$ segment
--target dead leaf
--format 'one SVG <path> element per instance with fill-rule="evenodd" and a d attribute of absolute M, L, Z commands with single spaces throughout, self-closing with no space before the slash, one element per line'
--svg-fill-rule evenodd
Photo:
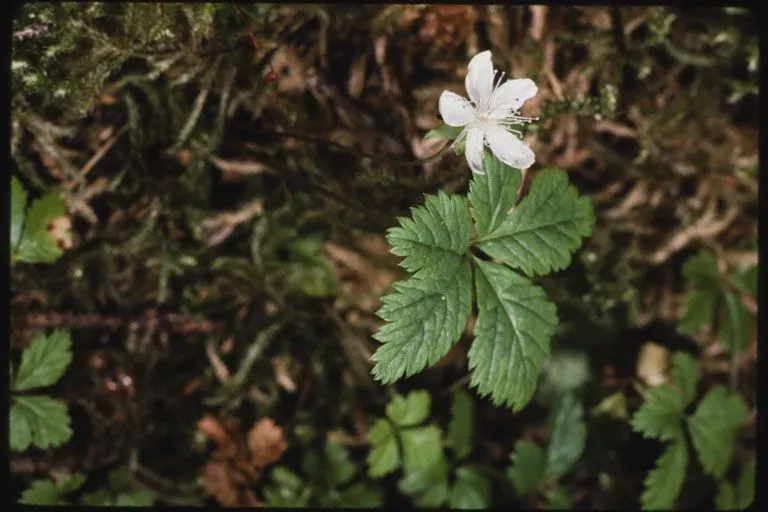
<path fill-rule="evenodd" d="M 262 468 L 279 460 L 287 448 L 282 428 L 275 424 L 273 420 L 269 418 L 263 418 L 253 425 L 249 433 L 247 441 L 248 447 L 251 453 L 251 461 L 254 466 L 258 468 Z"/>
<path fill-rule="evenodd" d="M 197 427 L 203 434 L 215 443 L 220 454 L 225 457 L 229 458 L 234 456 L 237 451 L 237 442 L 235 439 L 236 434 L 227 428 L 217 419 L 211 415 L 207 415 L 198 421 Z"/>
<path fill-rule="evenodd" d="M 276 380 L 279 386 L 289 393 L 294 393 L 297 387 L 286 366 L 286 363 L 281 359 L 276 357 L 272 359 L 272 362 Z"/>
<path fill-rule="evenodd" d="M 636 372 L 639 378 L 647 385 L 652 387 L 664 384 L 667 380 L 667 372 L 669 364 L 669 349 L 651 341 L 643 345 L 638 356 L 636 368 Z"/>
<path fill-rule="evenodd" d="M 205 467 L 203 481 L 204 490 L 206 494 L 212 496 L 224 507 L 259 507 L 261 504 L 251 490 L 246 487 L 248 483 L 246 479 L 227 463 L 222 461 L 209 461 Z"/>
<path fill-rule="evenodd" d="M 209 156 L 209 161 L 215 166 L 223 172 L 229 174 L 250 174 L 273 173 L 274 169 L 267 165 L 261 162 L 253 161 L 229 160 L 225 160 L 213 155 Z"/>
<path fill-rule="evenodd" d="M 549 11 L 549 7 L 542 5 L 531 6 L 531 25 L 529 31 L 530 37 L 535 41 L 541 41 L 546 30 L 547 22 L 547 18 Z"/>

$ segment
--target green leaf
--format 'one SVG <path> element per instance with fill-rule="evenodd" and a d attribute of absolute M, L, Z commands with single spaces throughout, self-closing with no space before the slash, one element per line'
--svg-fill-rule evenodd
<path fill-rule="evenodd" d="M 583 417 L 584 413 L 583 407 L 570 392 L 562 397 L 554 418 L 553 427 L 547 450 L 547 461 L 545 473 L 545 478 L 559 478 L 569 471 L 582 454 L 585 446 L 587 430 Z"/>
<path fill-rule="evenodd" d="M 321 506 L 325 508 L 378 508 L 382 506 L 383 500 L 383 494 L 382 489 L 366 482 L 355 484 L 336 495 L 339 496 L 334 500 L 322 500 Z"/>
<path fill-rule="evenodd" d="M 72 358 L 71 346 L 72 344 L 69 332 L 64 330 L 56 330 L 47 336 L 42 332 L 37 335 L 29 346 L 23 351 L 20 365 L 13 386 L 14 391 L 21 391 L 53 385 L 60 379 L 71 362 Z"/>
<path fill-rule="evenodd" d="M 697 386 L 700 376 L 700 370 L 698 362 L 690 355 L 684 352 L 676 352 L 672 358 L 672 375 L 677 387 L 681 390 L 683 399 L 683 407 L 687 407 L 692 402 L 695 397 Z"/>
<path fill-rule="evenodd" d="M 326 461 L 325 471 L 328 476 L 328 481 L 331 486 L 334 487 L 344 484 L 352 479 L 355 469 L 355 465 L 351 462 L 348 450 L 345 447 L 326 441 L 325 449 Z"/>
<path fill-rule="evenodd" d="M 527 404 L 535 389 L 541 365 L 549 354 L 549 344 L 557 323 L 556 307 L 547 300 L 544 290 L 504 266 L 475 259 L 477 304 L 479 312 L 474 330 L 475 338 L 468 354 L 469 367 L 472 371 L 471 384 L 483 396 L 490 394 L 494 405 L 505 403 L 517 411 Z"/>
<path fill-rule="evenodd" d="M 402 427 L 416 425 L 422 422 L 428 417 L 430 408 L 431 399 L 428 391 L 424 390 L 411 391 L 406 397 L 397 394 L 389 403 L 386 408 L 386 413 L 389 418 L 398 425 Z"/>
<path fill-rule="evenodd" d="M 11 449 L 21 452 L 26 450 L 31 444 L 36 447 L 42 449 L 59 446 L 68 441 L 72 435 L 70 425 L 71 421 L 65 405 L 47 396 L 14 396 L 10 414 L 10 441 Z"/>
<path fill-rule="evenodd" d="M 657 467 L 649 473 L 645 480 L 645 490 L 642 496 L 641 501 L 643 510 L 660 510 L 672 508 L 679 494 L 685 479 L 688 457 L 687 447 L 684 438 L 680 438 L 669 445 L 657 462 Z"/>
<path fill-rule="evenodd" d="M 433 465 L 423 468 L 407 470 L 403 478 L 398 483 L 398 490 L 402 493 L 414 499 L 414 503 L 419 507 L 430 508 L 441 507 L 449 497 L 448 474 L 449 467 L 442 453 Z"/>
<path fill-rule="evenodd" d="M 66 502 L 62 499 L 58 490 L 52 481 L 46 478 L 33 481 L 28 488 L 24 490 L 17 503 L 28 505 L 66 505 Z"/>
<path fill-rule="evenodd" d="M 724 307 L 723 316 L 719 331 L 719 338 L 724 347 L 730 352 L 739 352 L 743 350 L 749 341 L 753 326 L 756 322 L 753 321 L 750 314 L 737 295 L 730 291 L 723 291 Z"/>
<path fill-rule="evenodd" d="M 442 441 L 442 437 L 440 429 L 434 425 L 428 425 L 423 427 L 413 428 L 401 431 L 401 437 L 403 452 L 403 466 L 406 471 L 428 468 L 435 464 L 443 456 Z"/>
<path fill-rule="evenodd" d="M 55 474 L 55 486 L 60 494 L 66 494 L 74 491 L 80 488 L 85 483 L 86 479 L 84 473 L 76 472 L 72 474 L 66 473 L 61 473 Z"/>
<path fill-rule="evenodd" d="M 573 508 L 572 504 L 571 495 L 568 489 L 561 487 L 556 487 L 551 489 L 547 489 L 544 493 L 544 495 L 547 500 L 546 508 L 554 510 L 569 510 Z"/>
<path fill-rule="evenodd" d="M 546 466 L 546 455 L 543 449 L 532 440 L 518 440 L 515 445 L 514 450 L 510 457 L 512 464 L 507 473 L 519 495 L 523 495 L 528 493 L 537 489 L 544 479 L 544 474 Z"/>
<path fill-rule="evenodd" d="M 10 244 L 12 257 L 15 257 L 16 249 L 21 239 L 24 222 L 27 199 L 27 193 L 16 176 L 11 176 L 11 216 L 10 239 Z"/>
<path fill-rule="evenodd" d="M 58 217 L 64 214 L 64 204 L 53 194 L 49 194 L 34 201 L 27 211 L 23 231 L 16 255 L 17 260 L 28 263 L 52 263 L 61 256 L 62 252 L 57 245 L 56 240 L 48 230 L 48 223 Z"/>
<path fill-rule="evenodd" d="M 570 263 L 572 254 L 582 244 L 582 238 L 590 235 L 594 221 L 594 213 L 589 197 L 579 197 L 577 190 L 569 183 L 567 173 L 559 170 L 542 170 L 534 178 L 530 192 L 514 210 L 494 231 L 479 238 L 478 247 L 491 257 L 497 258 L 531 276 L 535 274 L 543 275 L 555 270 L 565 269 Z"/>
<path fill-rule="evenodd" d="M 272 469 L 271 475 L 272 485 L 264 489 L 265 505 L 269 507 L 283 507 L 302 508 L 307 507 L 311 493 L 311 489 L 303 484 L 300 478 L 294 473 L 283 466 L 277 466 Z"/>
<path fill-rule="evenodd" d="M 677 330 L 682 334 L 689 335 L 693 335 L 700 331 L 704 326 L 710 324 L 713 320 L 715 309 L 719 295 L 718 289 L 710 287 L 705 288 L 695 289 L 689 291 L 686 300 L 686 308 L 684 314 L 678 321 Z"/>
<path fill-rule="evenodd" d="M 87 506 L 97 506 L 95 507 L 105 506 L 110 507 L 115 505 L 113 496 L 109 489 L 105 487 L 102 487 L 91 493 L 87 493 L 82 496 L 80 500 L 80 504 Z"/>
<path fill-rule="evenodd" d="M 376 313 L 386 322 L 373 337 L 382 343 L 372 357 L 376 364 L 373 369 L 373 376 L 384 383 L 390 383 L 404 376 L 408 377 L 435 363 L 444 356 L 463 333 L 471 310 L 471 267 L 465 258 L 457 268 L 447 273 L 447 277 L 427 280 L 415 278 L 393 284 L 396 292 L 382 298 L 383 307 Z"/>
<path fill-rule="evenodd" d="M 747 414 L 747 407 L 739 393 L 730 394 L 723 386 L 716 386 L 710 390 L 700 402 L 694 414 L 687 419 L 692 442 L 704 471 L 715 478 L 721 478 L 729 467 L 732 457 L 735 433 L 739 425 L 745 421 Z"/>
<path fill-rule="evenodd" d="M 454 509 L 484 509 L 489 506 L 491 491 L 491 487 L 487 477 L 484 473 L 474 466 L 463 466 L 456 469 L 456 480 L 451 490 L 449 502 L 449 506 Z"/>
<path fill-rule="evenodd" d="M 461 262 L 469 247 L 470 235 L 470 214 L 465 199 L 460 196 L 438 192 L 438 195 L 429 195 L 425 197 L 425 204 L 411 209 L 412 217 L 398 218 L 400 226 L 388 229 L 387 240 L 392 246 L 391 253 L 404 258 L 399 264 L 417 277 L 428 278 L 448 276 Z"/>
<path fill-rule="evenodd" d="M 716 505 L 719 510 L 742 510 L 751 506 L 754 500 L 755 489 L 756 471 L 755 461 L 751 460 L 743 468 L 737 486 L 734 486 L 726 480 L 721 480 L 716 500 Z"/>
<path fill-rule="evenodd" d="M 730 275 L 732 282 L 738 287 L 746 291 L 753 296 L 757 296 L 758 280 L 757 266 L 753 265 L 746 266 L 740 266 L 733 269 Z"/>
<path fill-rule="evenodd" d="M 473 446 L 474 434 L 474 421 L 475 417 L 474 408 L 474 403 L 469 393 L 463 390 L 458 390 L 453 396 L 451 411 L 451 419 L 449 424 L 448 435 L 447 439 L 455 454 L 457 460 L 463 459 L 470 454 Z"/>
<path fill-rule="evenodd" d="M 472 204 L 471 212 L 474 219 L 477 233 L 480 238 L 491 234 L 499 227 L 506 218 L 516 199 L 516 195 L 521 183 L 521 172 L 508 166 L 500 161 L 490 153 L 486 152 L 483 159 L 484 175 L 473 174 L 468 196 Z"/>
<path fill-rule="evenodd" d="M 439 138 L 451 139 L 455 139 L 462 131 L 464 127 L 456 127 L 450 126 L 446 124 L 441 125 L 431 130 L 425 135 L 424 139 Z"/>
<path fill-rule="evenodd" d="M 149 507 L 153 505 L 155 500 L 155 497 L 153 493 L 148 491 L 134 491 L 130 492 L 124 492 L 117 495 L 115 501 L 115 506 L 120 507 Z"/>
<path fill-rule="evenodd" d="M 400 463 L 400 458 L 395 431 L 390 422 L 385 419 L 378 419 L 373 425 L 368 434 L 368 438 L 372 447 L 367 457 L 368 471 L 368 475 L 373 478 L 378 478 L 390 473 L 399 467 Z"/>
<path fill-rule="evenodd" d="M 682 428 L 681 421 L 683 417 L 685 405 L 682 394 L 669 386 L 657 386 L 650 389 L 648 401 L 635 413 L 631 421 L 632 429 L 648 438 L 655 438 L 663 440 L 679 439 L 682 435 Z"/>
<path fill-rule="evenodd" d="M 683 276 L 689 281 L 695 284 L 699 284 L 716 285 L 718 277 L 717 265 L 713 255 L 707 251 L 702 251 L 687 260 L 683 267 Z"/>
<path fill-rule="evenodd" d="M 348 450 L 344 447 L 333 443 L 327 439 L 322 451 L 316 450 L 308 450 L 302 461 L 302 468 L 307 475 L 310 476 L 314 483 L 328 489 L 332 489 L 348 482 L 354 476 L 355 466 L 351 461 Z"/>

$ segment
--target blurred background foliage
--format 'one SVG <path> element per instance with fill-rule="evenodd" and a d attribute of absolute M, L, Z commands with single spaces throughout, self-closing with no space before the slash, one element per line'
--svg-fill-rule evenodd
<path fill-rule="evenodd" d="M 436 100 L 445 88 L 461 93 L 468 58 L 489 47 L 500 70 L 537 81 L 539 94 L 525 104 L 525 113 L 541 117 L 526 135 L 541 167 L 560 167 L 596 207 L 596 228 L 568 270 L 540 281 L 557 304 L 561 322 L 535 404 L 516 416 L 479 399 L 473 461 L 490 472 L 504 469 L 517 439 L 546 439 L 547 419 L 559 396 L 574 391 L 590 414 L 586 450 L 567 486 L 549 489 L 532 502 L 591 507 L 634 506 L 661 447 L 632 432 L 626 418 L 643 400 L 637 386 L 664 382 L 671 351 L 684 350 L 698 358 L 706 382 L 726 382 L 745 396 L 752 413 L 738 437 L 737 461 L 754 454 L 755 332 L 746 327 L 740 351 L 729 350 L 722 326 L 736 318 L 716 310 L 678 331 L 692 284 L 683 275 L 684 263 L 704 250 L 721 276 L 750 272 L 757 262 L 758 31 L 755 15 L 742 8 L 410 5 L 171 4 L 58 2 L 24 4 L 14 15 L 11 71 L 12 169 L 33 198 L 55 191 L 64 204 L 72 229 L 62 257 L 50 265 L 15 264 L 11 274 L 12 347 L 26 347 L 37 328 L 70 328 L 75 360 L 56 389 L 73 414 L 74 441 L 58 449 L 32 450 L 11 460 L 14 493 L 56 470 L 90 473 L 126 466 L 128 479 L 166 503 L 260 504 L 405 503 L 422 491 L 391 479 L 359 481 L 367 450 L 367 433 L 396 391 L 374 384 L 368 373 L 380 296 L 400 273 L 382 234 L 425 193 L 466 190 L 469 178 L 463 158 L 450 154 L 421 166 L 393 164 L 434 155 L 444 142 L 422 137 L 439 123 Z M 400 393 L 423 387 L 432 395 L 431 421 L 447 430 L 452 395 L 466 385 L 466 344 L 462 341 L 438 366 L 397 386 Z M 693 468 L 679 504 L 692 507 L 713 502 L 717 486 Z M 303 492 L 300 478 L 319 479 L 317 457 L 333 457 L 344 473 Z M 732 293 L 745 312 L 747 325 L 755 325 L 755 293 Z M 496 484 L 495 499 L 523 503 Z M 472 480 L 475 470 L 463 469 L 450 478 Z"/>

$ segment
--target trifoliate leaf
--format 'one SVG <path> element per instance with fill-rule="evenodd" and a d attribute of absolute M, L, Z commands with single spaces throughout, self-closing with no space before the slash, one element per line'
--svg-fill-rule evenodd
<path fill-rule="evenodd" d="M 739 480 L 736 486 L 726 480 L 722 480 L 719 485 L 718 493 L 716 499 L 716 505 L 718 510 L 742 510 L 751 506 L 754 500 L 755 489 L 756 469 L 755 462 L 753 459 L 743 467 Z"/>
<path fill-rule="evenodd" d="M 700 377 L 700 370 L 698 362 L 690 355 L 684 352 L 676 352 L 672 358 L 672 375 L 677 387 L 681 390 L 683 398 L 683 407 L 688 406 L 695 397 L 697 385 Z"/>
<path fill-rule="evenodd" d="M 739 352 L 743 350 L 749 341 L 752 330 L 756 322 L 751 317 L 749 312 L 736 294 L 730 291 L 723 291 L 723 315 L 719 331 L 719 339 L 723 346 L 730 352 Z"/>
<path fill-rule="evenodd" d="M 687 419 L 692 442 L 704 471 L 715 478 L 721 478 L 729 466 L 731 461 L 736 430 L 746 418 L 748 408 L 739 394 L 730 394 L 723 386 L 716 386 L 709 391 L 700 402 L 694 414 Z"/>
<path fill-rule="evenodd" d="M 11 252 L 15 257 L 15 252 L 21 238 L 24 222 L 27 199 L 27 193 L 16 176 L 12 176 L 11 181 L 11 215 L 10 242 Z"/>
<path fill-rule="evenodd" d="M 490 501 L 491 487 L 487 475 L 474 466 L 463 466 L 456 469 L 456 480 L 451 490 L 449 501 L 449 506 L 454 509 L 484 509 L 488 507 Z"/>
<path fill-rule="evenodd" d="M 368 439 L 371 444 L 371 449 L 367 457 L 368 471 L 368 475 L 373 478 L 378 478 L 387 475 L 399 467 L 400 463 L 400 456 L 396 437 L 396 433 L 390 422 L 385 419 L 378 419 L 373 425 L 368 434 Z"/>
<path fill-rule="evenodd" d="M 423 469 L 428 468 L 437 463 L 439 459 L 443 456 L 442 441 L 442 437 L 440 429 L 434 425 L 428 425 L 423 427 L 411 428 L 401 431 L 401 437 L 403 453 L 403 466 L 406 472 L 418 469 Z"/>
<path fill-rule="evenodd" d="M 47 336 L 42 332 L 37 335 L 29 346 L 23 351 L 19 368 L 12 388 L 16 391 L 21 391 L 53 385 L 59 380 L 71 362 L 72 358 L 71 346 L 72 344 L 69 332 L 64 330 L 55 330 Z"/>
<path fill-rule="evenodd" d="M 718 276 L 717 264 L 712 254 L 707 251 L 702 251 L 687 260 L 683 267 L 683 276 L 689 281 L 696 284 L 716 284 Z"/>
<path fill-rule="evenodd" d="M 567 473 L 582 454 L 585 446 L 587 430 L 583 417 L 584 411 L 582 406 L 570 392 L 561 398 L 554 419 L 547 451 L 547 461 L 545 473 L 545 478 L 559 478 Z"/>
<path fill-rule="evenodd" d="M 405 258 L 399 264 L 417 277 L 428 278 L 446 278 L 459 264 L 469 247 L 470 235 L 470 214 L 465 199 L 457 195 L 450 195 L 440 191 L 438 194 L 426 196 L 424 205 L 410 209 L 413 215 L 409 218 L 399 218 L 399 226 L 388 229 L 387 240 L 392 246 L 391 253 Z"/>
<path fill-rule="evenodd" d="M 463 129 L 463 127 L 458 127 L 450 126 L 446 124 L 441 125 L 431 130 L 425 135 L 424 139 L 439 138 L 451 139 L 455 139 L 459 135 Z"/>
<path fill-rule="evenodd" d="M 33 481 L 28 488 L 24 490 L 17 503 L 28 505 L 66 505 L 66 503 L 62 498 L 57 488 L 51 480 L 47 478 Z"/>
<path fill-rule="evenodd" d="M 475 418 L 474 409 L 474 403 L 470 395 L 462 389 L 456 392 L 453 397 L 451 409 L 451 418 L 448 431 L 448 441 L 454 452 L 456 458 L 460 460 L 469 455 L 472 449 L 474 436 L 474 422 Z"/>
<path fill-rule="evenodd" d="M 148 507 L 152 506 L 155 500 L 155 497 L 153 493 L 148 491 L 143 490 L 139 491 L 123 492 L 118 494 L 115 499 L 115 506 L 120 507 Z"/>
<path fill-rule="evenodd" d="M 376 364 L 373 369 L 373 375 L 383 383 L 389 383 L 415 374 L 442 358 L 463 333 L 471 310 L 471 271 L 469 262 L 464 258 L 458 267 L 449 272 L 446 277 L 427 280 L 415 278 L 393 284 L 396 292 L 382 298 L 383 306 L 377 314 L 386 322 L 374 336 L 382 344 L 371 358 Z"/>
<path fill-rule="evenodd" d="M 28 263 L 50 263 L 61 257 L 62 251 L 57 245 L 55 237 L 49 231 L 49 223 L 64 213 L 64 205 L 54 194 L 50 194 L 33 201 L 26 213 L 23 232 L 16 253 L 16 258 L 20 261 Z"/>
<path fill-rule="evenodd" d="M 649 390 L 648 399 L 634 415 L 631 421 L 632 429 L 648 438 L 655 438 L 663 440 L 679 439 L 682 435 L 682 421 L 685 405 L 683 396 L 679 391 L 667 386 L 656 386 Z"/>
<path fill-rule="evenodd" d="M 678 322 L 677 329 L 681 334 L 690 335 L 694 335 L 706 325 L 712 322 L 719 295 L 718 288 L 710 287 L 689 290 L 686 300 L 685 312 Z"/>
<path fill-rule="evenodd" d="M 11 448 L 16 451 L 24 451 L 31 445 L 41 449 L 60 446 L 71 438 L 72 432 L 70 425 L 71 421 L 65 405 L 47 396 L 14 396 L 12 400 L 13 404 L 10 413 L 10 438 Z"/>
<path fill-rule="evenodd" d="M 571 254 L 582 244 L 582 238 L 590 234 L 594 221 L 594 213 L 589 197 L 579 197 L 577 190 L 570 184 L 566 173 L 559 170 L 545 170 L 539 172 L 534 179 L 530 192 L 515 209 L 493 232 L 479 237 L 477 246 L 490 256 L 499 259 L 531 276 L 535 274 L 543 275 L 553 271 L 564 269 L 570 264 Z"/>
<path fill-rule="evenodd" d="M 494 232 L 506 218 L 516 199 L 516 195 L 521 183 L 521 172 L 508 166 L 500 161 L 491 153 L 485 152 L 483 159 L 483 168 L 485 175 L 474 174 L 469 189 L 469 198 L 472 204 L 471 212 L 474 219 L 477 233 L 481 238 Z"/>
<path fill-rule="evenodd" d="M 418 507 L 429 508 L 441 507 L 449 497 L 448 474 L 449 467 L 446 460 L 442 455 L 429 467 L 407 470 L 403 478 L 398 483 L 398 489 L 404 494 L 413 498 L 414 502 Z"/>
<path fill-rule="evenodd" d="M 519 495 L 523 495 L 528 493 L 537 489 L 544 479 L 544 473 L 546 466 L 546 455 L 544 450 L 532 440 L 521 440 L 516 442 L 511 458 L 512 465 L 507 471 L 507 476 L 511 479 L 516 490 Z"/>
<path fill-rule="evenodd" d="M 670 445 L 658 460 L 656 468 L 651 471 L 645 480 L 645 490 L 642 496 L 641 501 L 643 510 L 658 510 L 671 509 L 677 498 L 684 482 L 688 460 L 688 454 L 685 440 L 681 437 Z"/>
<path fill-rule="evenodd" d="M 547 298 L 542 288 L 533 285 L 530 281 L 504 266 L 475 259 L 476 289 L 479 314 L 474 330 L 475 338 L 468 354 L 469 367 L 472 371 L 471 384 L 483 396 L 490 394 L 494 405 L 505 403 L 517 411 L 527 404 L 535 389 L 541 365 L 549 354 L 550 339 L 557 324 L 556 308 Z"/>
<path fill-rule="evenodd" d="M 424 390 L 411 391 L 406 397 L 397 394 L 388 404 L 386 408 L 386 413 L 389 418 L 398 425 L 402 427 L 416 425 L 422 422 L 428 417 L 430 407 L 431 399 L 428 391 Z"/>

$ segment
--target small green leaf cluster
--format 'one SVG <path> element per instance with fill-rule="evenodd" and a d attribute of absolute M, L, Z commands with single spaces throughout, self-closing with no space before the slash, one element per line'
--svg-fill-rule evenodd
<path fill-rule="evenodd" d="M 137 491 L 132 488 L 129 471 L 125 468 L 119 468 L 109 473 L 107 485 L 99 488 L 93 492 L 83 494 L 79 500 L 79 504 L 87 506 L 149 507 L 155 502 L 154 494 L 145 490 Z M 29 505 L 70 505 L 74 502 L 67 497 L 81 488 L 86 480 L 86 476 L 79 472 L 72 474 L 54 474 L 52 478 L 46 478 L 33 481 L 20 497 L 19 503 Z"/>
<path fill-rule="evenodd" d="M 51 263 L 55 261 L 63 254 L 52 231 L 53 222 L 65 213 L 63 204 L 53 192 L 35 200 L 27 209 L 27 193 L 20 181 L 13 175 L 11 181 L 11 221 L 10 238 L 11 262 L 19 261 L 27 263 Z"/>
<path fill-rule="evenodd" d="M 11 385 L 10 436 L 10 446 L 12 450 L 19 452 L 25 451 L 31 446 L 42 449 L 60 446 L 72 437 L 71 422 L 66 405 L 47 395 L 20 393 L 35 389 L 51 386 L 57 383 L 68 367 L 72 359 L 70 334 L 63 330 L 57 330 L 47 335 L 39 333 L 22 353 L 20 364 Z"/>
<path fill-rule="evenodd" d="M 311 449 L 306 452 L 302 461 L 302 471 L 306 475 L 304 479 L 284 466 L 276 466 L 271 473 L 271 483 L 265 487 L 264 494 L 265 505 L 272 507 L 300 507 L 317 506 L 325 508 L 351 507 L 356 508 L 376 508 L 381 506 L 383 498 L 382 490 L 376 485 L 355 478 L 356 468 L 350 457 L 349 451 L 344 447 L 327 440 L 320 449 Z"/>
<path fill-rule="evenodd" d="M 486 154 L 483 163 L 485 174 L 473 176 L 468 193 L 471 209 L 463 197 L 441 192 L 426 197 L 424 206 L 413 208 L 411 218 L 399 218 L 399 225 L 388 230 L 387 238 L 392 247 L 391 252 L 404 258 L 400 265 L 412 275 L 409 279 L 395 283 L 393 293 L 384 297 L 378 315 L 386 322 L 374 336 L 381 344 L 371 359 L 376 363 L 372 374 L 381 382 L 390 383 L 417 373 L 445 356 L 464 331 L 472 309 L 473 289 L 478 312 L 474 330 L 475 339 L 468 354 L 472 385 L 483 396 L 489 396 L 496 405 L 505 404 L 517 412 L 528 403 L 534 391 L 540 370 L 550 351 L 550 341 L 557 324 L 556 307 L 547 298 L 543 289 L 533 284 L 531 278 L 567 268 L 572 254 L 591 231 L 594 221 L 594 213 L 589 198 L 579 196 L 563 171 L 552 169 L 542 170 L 534 177 L 530 193 L 515 206 L 522 173 L 505 165 L 491 154 Z"/>
<path fill-rule="evenodd" d="M 755 320 L 740 299 L 740 294 L 747 294 L 753 297 L 757 296 L 757 266 L 736 267 L 726 276 L 720 276 L 716 262 L 711 253 L 703 251 L 688 260 L 683 268 L 683 275 L 687 282 L 689 290 L 684 313 L 678 323 L 678 331 L 683 334 L 693 335 L 707 325 L 717 321 L 719 325 L 718 336 L 722 345 L 730 352 L 739 352 L 745 348 L 754 330 Z"/>
<path fill-rule="evenodd" d="M 147 490 L 135 490 L 132 480 L 130 472 L 127 467 L 121 467 L 112 471 L 108 476 L 108 480 L 107 485 L 101 487 L 91 493 L 87 493 L 82 496 L 80 501 L 82 505 L 90 506 L 123 507 L 149 507 L 153 505 L 155 501 L 155 494 Z"/>
<path fill-rule="evenodd" d="M 700 372 L 699 365 L 693 357 L 683 352 L 677 352 L 672 357 L 672 374 L 674 386 L 665 384 L 649 389 L 647 400 L 631 419 L 632 428 L 647 438 L 653 438 L 668 442 L 668 446 L 657 462 L 657 467 L 651 471 L 645 481 L 645 490 L 641 500 L 643 509 L 669 508 L 673 506 L 683 485 L 689 458 L 688 442 L 684 431 L 687 430 L 701 466 L 705 473 L 718 480 L 723 478 L 732 461 L 736 430 L 747 417 L 747 407 L 740 395 L 733 393 L 718 385 L 710 389 L 699 402 L 693 415 L 686 414 L 686 409 L 696 398 Z"/>
<path fill-rule="evenodd" d="M 557 485 L 558 480 L 570 472 L 584 451 L 587 434 L 587 428 L 584 418 L 584 409 L 573 393 L 565 393 L 559 399 L 552 419 L 551 432 L 546 450 L 534 441 L 526 439 L 518 440 L 510 457 L 511 465 L 506 472 L 518 494 L 525 495 L 535 491 L 542 492 L 553 508 L 570 508 L 571 504 L 568 492 L 564 488 Z"/>
<path fill-rule="evenodd" d="M 452 508 L 486 508 L 490 505 L 491 487 L 487 475 L 477 465 L 466 462 L 466 458 L 471 454 L 474 440 L 474 404 L 470 395 L 463 390 L 454 394 L 447 437 L 444 441 L 440 427 L 425 422 L 429 416 L 431 400 L 428 392 L 424 390 L 410 392 L 406 397 L 396 395 L 386 408 L 386 417 L 376 420 L 369 432 L 371 449 L 367 457 L 369 477 L 380 478 L 402 468 L 403 474 L 398 483 L 398 489 L 413 500 L 417 507 L 440 507 L 446 504 Z M 450 448 L 451 455 L 447 455 L 443 445 Z"/>

